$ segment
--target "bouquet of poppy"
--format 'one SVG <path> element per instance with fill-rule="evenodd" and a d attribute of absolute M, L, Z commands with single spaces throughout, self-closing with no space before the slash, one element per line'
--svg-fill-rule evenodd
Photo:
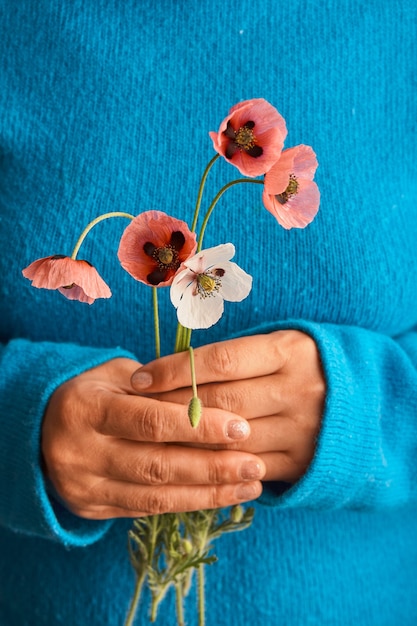
<path fill-rule="evenodd" d="M 95 225 L 103 220 L 114 217 L 125 217 L 131 221 L 120 238 L 118 257 L 122 266 L 134 279 L 152 287 L 155 327 L 155 355 L 160 357 L 160 346 L 157 292 L 160 287 L 170 287 L 170 299 L 177 312 L 178 324 L 174 352 L 189 350 L 193 396 L 186 411 L 192 427 L 197 427 L 201 417 L 202 409 L 197 390 L 191 339 L 192 330 L 209 328 L 222 317 L 225 301 L 238 302 L 247 297 L 251 289 L 253 278 L 231 261 L 236 251 L 232 243 L 225 243 L 203 250 L 204 233 L 213 210 L 224 193 L 234 185 L 244 183 L 262 185 L 263 204 L 284 229 L 303 228 L 313 220 L 318 210 L 320 199 L 319 189 L 313 179 L 318 163 L 313 149 L 305 144 L 283 150 L 287 132 L 285 120 L 273 106 L 263 99 L 252 99 L 235 105 L 221 124 L 218 131 L 210 134 L 216 154 L 207 165 L 200 182 L 194 214 L 189 226 L 183 221 L 156 210 L 145 211 L 137 216 L 117 211 L 101 215 L 87 225 L 81 234 L 71 256 L 56 255 L 37 260 L 23 270 L 23 275 L 32 281 L 34 287 L 59 290 L 66 298 L 92 304 L 96 298 L 110 298 L 111 290 L 90 263 L 77 257 L 82 242 Z M 212 542 L 223 533 L 242 530 L 251 524 L 254 509 L 244 509 L 238 505 L 226 510 L 203 510 L 186 513 L 156 515 L 135 519 L 128 543 L 130 558 L 138 578 L 125 625 L 133 625 L 143 586 L 147 583 L 151 596 L 150 621 L 155 621 L 159 604 L 172 586 L 175 590 L 178 626 L 184 624 L 184 599 L 191 587 L 193 572 L 197 570 L 199 625 L 204 625 L 204 566 L 217 560 L 212 553 Z M 231 181 L 221 188 L 208 206 L 197 234 L 204 187 L 211 168 L 221 156 L 244 176 Z"/>

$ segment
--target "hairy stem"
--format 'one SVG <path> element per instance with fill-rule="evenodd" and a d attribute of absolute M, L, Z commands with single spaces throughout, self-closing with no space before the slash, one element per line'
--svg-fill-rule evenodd
<path fill-rule="evenodd" d="M 90 231 L 100 222 L 110 218 L 119 217 L 124 217 L 133 220 L 134 216 L 130 214 L 123 212 L 108 212 L 96 218 L 89 223 L 85 228 L 81 234 L 75 246 L 71 256 L 72 259 L 76 259 L 79 250 L 84 240 Z"/>

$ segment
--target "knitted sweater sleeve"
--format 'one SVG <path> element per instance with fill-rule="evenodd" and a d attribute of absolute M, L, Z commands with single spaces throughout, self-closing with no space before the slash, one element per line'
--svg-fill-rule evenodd
<path fill-rule="evenodd" d="M 135 357 L 119 348 L 111 349 L 88 348 L 73 344 L 60 344 L 49 342 L 33 342 L 21 339 L 16 339 L 0 346 L 0 414 L 2 435 L 0 439 L 0 523 L 14 531 L 59 541 L 67 545 L 82 546 L 94 542 L 105 533 L 111 522 L 104 522 L 84 520 L 71 514 L 50 495 L 43 475 L 40 454 L 40 443 L 42 418 L 49 399 L 55 389 L 67 380 L 85 371 L 116 357 Z"/>
<path fill-rule="evenodd" d="M 395 338 L 357 327 L 301 322 L 294 322 L 280 327 L 297 328 L 314 337 L 320 353 L 327 385 L 327 393 L 323 418 L 314 458 L 304 477 L 278 497 L 267 490 L 263 496 L 263 503 L 284 508 L 305 507 L 317 509 L 334 509 L 338 508 L 371 509 L 400 506 L 417 498 L 417 330 L 413 329 Z"/>

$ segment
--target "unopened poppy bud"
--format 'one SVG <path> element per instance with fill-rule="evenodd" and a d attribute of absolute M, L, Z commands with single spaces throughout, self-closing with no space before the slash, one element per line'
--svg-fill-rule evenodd
<path fill-rule="evenodd" d="M 182 548 L 184 552 L 186 555 L 190 555 L 191 554 L 193 549 L 193 545 L 191 541 L 188 539 L 183 539 L 182 542 Z"/>
<path fill-rule="evenodd" d="M 237 505 L 233 506 L 230 513 L 230 517 L 233 523 L 239 523 L 242 521 L 244 513 L 243 507 L 240 505 Z"/>
<path fill-rule="evenodd" d="M 191 400 L 188 406 L 188 416 L 192 427 L 194 428 L 198 426 L 202 413 L 202 405 L 200 399 L 195 395 Z"/>

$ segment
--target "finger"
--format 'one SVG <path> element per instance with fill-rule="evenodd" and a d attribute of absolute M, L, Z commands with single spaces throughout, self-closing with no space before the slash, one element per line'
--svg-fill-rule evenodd
<path fill-rule="evenodd" d="M 245 379 L 273 373 L 282 367 L 286 359 L 286 354 L 284 350 L 280 350 L 278 341 L 272 340 L 270 335 L 255 335 L 237 339 L 211 344 L 195 349 L 194 353 L 197 384 Z M 138 391 L 165 391 L 189 386 L 191 378 L 189 356 L 188 352 L 183 352 L 158 359 L 140 368 L 132 377 L 131 381 L 132 387 Z M 279 332 L 273 334 L 279 336 Z"/>
<path fill-rule="evenodd" d="M 251 420 L 251 435 L 249 439 L 238 444 L 238 450 L 245 451 L 254 454 L 264 459 L 263 454 L 275 453 L 288 455 L 297 463 L 305 463 L 306 459 L 309 461 L 312 457 L 316 446 L 318 430 L 316 424 L 305 416 L 301 416 L 297 419 L 285 416 L 270 416 Z M 233 444 L 234 450 L 237 444 Z"/>
<path fill-rule="evenodd" d="M 297 455 L 297 450 L 302 450 L 308 448 L 309 452 L 315 446 L 319 429 L 315 420 L 305 415 L 293 416 L 289 417 L 284 415 L 272 415 L 274 416 L 262 417 L 251 420 L 251 435 L 249 439 L 239 444 L 239 450 L 245 450 L 255 454 L 263 452 L 287 452 Z"/>
<path fill-rule="evenodd" d="M 97 469 L 97 473 L 107 478 L 144 485 L 168 485 L 172 484 L 191 485 L 200 485 L 236 483 L 243 481 L 259 480 L 263 478 L 265 471 L 264 463 L 257 457 L 249 453 L 225 450 L 221 451 L 205 450 L 174 445 L 138 445 L 131 442 L 114 440 L 107 450 L 100 465 Z"/>
<path fill-rule="evenodd" d="M 310 461 L 313 456 L 316 446 L 318 430 L 313 421 L 302 416 L 298 420 L 286 416 L 276 415 L 251 420 L 251 436 L 246 440 L 238 443 L 214 445 L 215 450 L 222 450 L 229 449 L 253 454 L 262 459 L 268 454 L 285 455 L 292 458 L 298 464 L 303 464 Z M 270 480 L 267 470 L 264 478 Z M 205 448 L 204 444 L 199 444 L 199 448 Z M 212 444 L 209 449 L 214 449 Z"/>
<path fill-rule="evenodd" d="M 294 449 L 297 445 L 298 441 L 302 435 L 298 430 L 296 425 L 292 419 L 284 416 L 275 415 L 271 416 L 256 418 L 251 421 L 251 433 L 250 438 L 246 441 L 239 443 L 239 450 L 254 453 L 264 453 L 273 452 L 286 453 Z"/>
<path fill-rule="evenodd" d="M 251 419 L 274 414 L 288 413 L 290 409 L 290 399 L 280 375 L 275 375 L 223 383 L 211 383 L 198 386 L 198 396 L 205 407 L 217 408 L 232 412 L 247 419 Z M 190 389 L 184 388 L 151 395 L 153 397 L 163 401 L 178 403 L 185 403 L 192 393 Z"/>
<path fill-rule="evenodd" d="M 198 428 L 194 428 L 190 425 L 186 405 L 159 401 L 155 399 L 121 394 L 105 393 L 100 395 L 100 408 L 95 415 L 90 418 L 93 422 L 92 427 L 103 435 L 138 441 L 160 443 L 183 441 L 187 442 L 224 443 L 246 439 L 250 433 L 250 427 L 247 421 L 233 413 L 219 409 L 209 408 L 202 408 L 202 415 Z"/>
<path fill-rule="evenodd" d="M 286 453 L 270 453 L 261 454 L 260 456 L 265 464 L 266 472 L 263 480 L 266 482 L 271 481 L 281 481 L 291 483 L 293 483 L 300 479 L 305 473 L 311 460 L 312 459 L 306 457 L 301 459 L 296 459 Z"/>
<path fill-rule="evenodd" d="M 262 484 L 258 481 L 225 485 L 189 486 L 172 485 L 168 486 L 144 487 L 118 481 L 109 481 L 106 487 L 104 503 L 92 506 L 87 502 L 71 509 L 76 515 L 89 519 L 108 519 L 118 517 L 137 517 L 174 512 L 184 512 L 205 509 L 223 508 L 258 498 L 262 492 Z"/>

